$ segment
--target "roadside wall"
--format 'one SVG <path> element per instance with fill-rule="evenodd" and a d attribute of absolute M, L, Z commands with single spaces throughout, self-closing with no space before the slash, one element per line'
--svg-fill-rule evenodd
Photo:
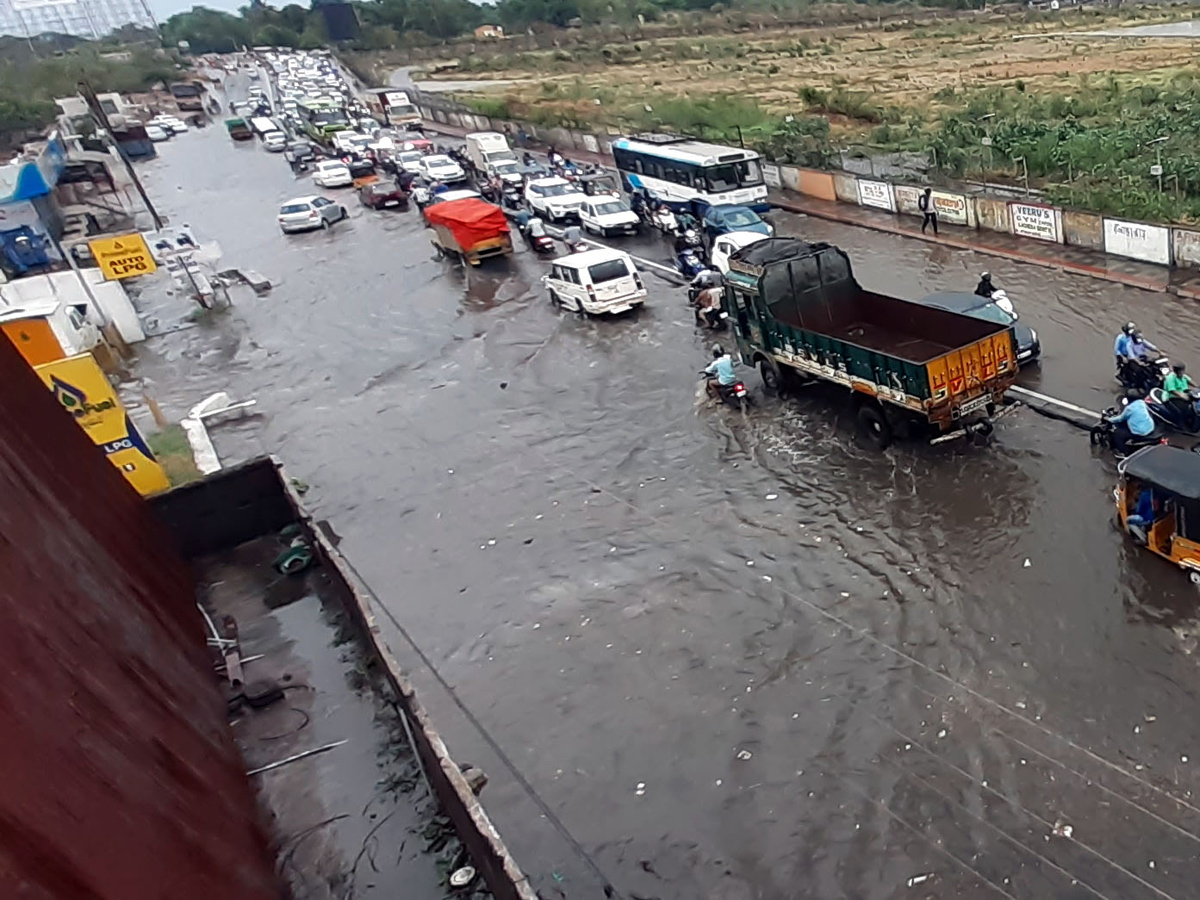
<path fill-rule="evenodd" d="M 0 527 L 0 655 L 6 666 L 0 685 L 0 706 L 4 711 L 4 739 L 0 744 L 0 849 L 0 897 L 32 900 L 95 897 L 279 900 L 274 860 L 240 756 L 232 740 L 195 603 L 191 574 L 144 502 L 63 409 L 5 337 L 0 339 Z"/>
<path fill-rule="evenodd" d="M 1015 190 L 1007 196 L 934 189 L 932 195 L 941 223 L 1011 234 L 1030 241 L 1062 243 L 1163 265 L 1200 268 L 1200 231 L 1183 228 L 1117 220 L 1092 213 L 1055 207 L 1032 197 L 1014 200 Z M 788 190 L 824 201 L 848 203 L 891 211 L 901 215 L 920 215 L 917 202 L 925 186 L 889 181 L 884 177 L 841 171 L 830 172 L 768 162 L 769 187 Z M 610 137 L 561 128 L 547 128 L 467 113 L 446 98 L 422 93 L 417 102 L 426 120 L 471 130 L 495 130 L 513 135 L 524 134 L 528 141 L 555 146 L 570 158 L 572 152 L 610 153 Z"/>

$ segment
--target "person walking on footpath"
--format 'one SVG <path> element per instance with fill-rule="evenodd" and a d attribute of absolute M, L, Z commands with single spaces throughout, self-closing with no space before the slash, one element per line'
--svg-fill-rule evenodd
<path fill-rule="evenodd" d="M 934 234 L 938 235 L 938 224 L 936 207 L 932 198 L 931 188 L 926 187 L 922 195 L 918 201 L 918 207 L 923 216 L 921 228 L 921 232 L 924 234 L 928 225 L 932 224 Z"/>

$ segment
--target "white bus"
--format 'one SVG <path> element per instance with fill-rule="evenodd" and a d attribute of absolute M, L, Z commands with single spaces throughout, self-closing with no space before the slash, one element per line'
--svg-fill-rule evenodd
<path fill-rule="evenodd" d="M 673 206 L 680 207 L 696 200 L 715 205 L 730 204 L 749 206 L 759 211 L 769 209 L 760 155 L 754 151 L 699 142 L 675 135 L 659 134 L 642 134 L 615 139 L 612 144 L 612 154 L 628 191 L 642 190 Z"/>

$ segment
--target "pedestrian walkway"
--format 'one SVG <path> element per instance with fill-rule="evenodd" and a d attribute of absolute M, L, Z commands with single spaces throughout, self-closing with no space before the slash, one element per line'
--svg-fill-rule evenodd
<path fill-rule="evenodd" d="M 939 232 L 935 235 L 931 228 L 922 234 L 919 217 L 897 215 L 886 211 L 818 199 L 786 190 L 771 190 L 770 199 L 774 206 L 796 213 L 926 241 L 954 248 L 1057 269 L 1065 272 L 1096 277 L 1149 290 L 1173 293 L 1200 301 L 1200 271 L 1189 269 L 1174 269 L 1073 246 L 1045 243 L 1008 234 L 939 223 Z"/>
<path fill-rule="evenodd" d="M 1094 277 L 1152 291 L 1172 293 L 1193 300 L 1200 300 L 1200 270 L 1184 268 L 1175 269 L 1074 246 L 1042 242 L 1009 234 L 965 227 L 939 222 L 939 233 L 921 232 L 920 219 L 915 216 L 904 216 L 852 204 L 822 200 L 785 189 L 772 189 L 768 198 L 774 207 L 795 213 L 925 241 L 949 247 L 1046 267 L 1074 274 Z M 571 149 L 565 153 L 573 160 L 610 166 L 613 160 L 604 154 Z M 429 130 L 461 138 L 468 130 L 438 123 L 429 123 Z"/>

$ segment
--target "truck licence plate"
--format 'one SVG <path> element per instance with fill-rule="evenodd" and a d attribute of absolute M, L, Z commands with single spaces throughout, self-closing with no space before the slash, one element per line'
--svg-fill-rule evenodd
<path fill-rule="evenodd" d="M 962 416 L 968 415 L 986 407 L 991 398 L 987 393 L 965 402 L 959 409 L 959 415 Z"/>

